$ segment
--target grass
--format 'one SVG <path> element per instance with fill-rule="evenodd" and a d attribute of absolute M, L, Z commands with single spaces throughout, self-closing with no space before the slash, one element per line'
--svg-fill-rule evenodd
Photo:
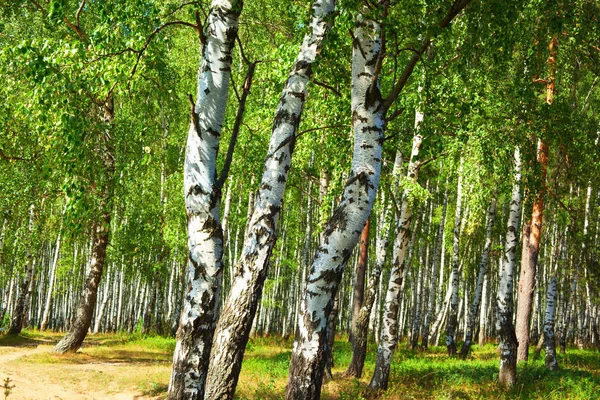
<path fill-rule="evenodd" d="M 448 359 L 444 347 L 431 347 L 427 352 L 407 350 L 405 345 L 400 345 L 394 357 L 389 388 L 380 398 L 387 399 L 596 399 L 600 391 L 600 355 L 597 351 L 569 349 L 567 355 L 559 355 L 560 370 L 552 372 L 545 369 L 543 359 L 530 361 L 518 365 L 518 383 L 511 391 L 504 391 L 497 386 L 498 358 L 495 345 L 489 344 L 483 347 L 473 346 L 473 353 L 468 360 Z M 49 350 L 25 356 L 15 361 L 19 367 L 32 372 L 42 369 L 53 380 L 78 386 L 82 392 L 92 390 L 113 393 L 134 389 L 148 396 L 165 397 L 170 373 L 170 366 L 175 339 L 155 336 L 147 337 L 139 335 L 90 335 L 81 351 L 75 354 L 59 355 L 50 352 L 50 346 L 60 338 L 60 334 L 25 331 L 19 338 L 0 337 L 0 354 L 5 353 L 9 347 L 35 347 L 39 345 Z M 255 338 L 248 343 L 236 395 L 240 399 L 280 399 L 284 397 L 291 351 L 292 342 L 276 338 Z M 374 368 L 376 348 L 372 345 L 369 350 L 362 379 L 345 378 L 343 373 L 351 358 L 351 346 L 342 337 L 335 345 L 334 380 L 323 386 L 322 398 L 326 400 L 348 400 L 361 399 Z"/>

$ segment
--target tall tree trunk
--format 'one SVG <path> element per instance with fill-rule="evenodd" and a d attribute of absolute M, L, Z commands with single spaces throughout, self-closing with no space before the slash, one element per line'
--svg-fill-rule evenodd
<path fill-rule="evenodd" d="M 13 335 L 17 335 L 21 332 L 25 318 L 25 304 L 28 291 L 33 275 L 33 263 L 31 249 L 32 246 L 27 246 L 27 250 L 25 270 L 25 274 L 20 286 L 19 295 L 12 317 L 12 322 L 8 334 Z M 30 208 L 29 219 L 29 233 L 30 239 L 33 231 L 34 207 L 33 204 Z M 10 297 L 9 299 L 9 303 L 7 307 L 8 309 L 10 306 Z"/>
<path fill-rule="evenodd" d="M 75 318 L 68 333 L 60 340 L 54 348 L 54 351 L 59 353 L 74 352 L 78 350 L 83 342 L 90 326 L 97 298 L 97 292 L 105 262 L 106 252 L 109 240 L 111 212 L 108 205 L 110 201 L 108 194 L 108 190 L 105 190 L 105 197 L 103 202 L 104 210 L 102 218 L 94 223 L 92 227 L 92 249 L 90 267 L 86 280 L 84 292 L 80 301 Z"/>
<path fill-rule="evenodd" d="M 392 266 L 385 300 L 383 320 L 381 326 L 380 342 L 378 348 L 375 369 L 369 387 L 374 390 L 387 390 L 391 360 L 398 341 L 398 308 L 406 266 L 407 252 L 411 234 L 410 229 L 412 217 L 412 203 L 409 189 L 405 189 L 403 194 L 400 215 L 395 228 L 395 237 L 393 249 Z M 406 177 L 412 184 L 416 184 L 421 164 L 417 159 L 422 143 L 422 137 L 418 132 L 420 120 L 416 118 L 416 128 L 417 132 L 413 138 L 411 155 Z"/>
<path fill-rule="evenodd" d="M 301 303 L 301 314 L 298 321 L 299 333 L 294 345 L 286 394 L 286 399 L 319 399 L 322 381 L 326 340 L 326 326 L 341 279 L 345 267 L 369 217 L 374 202 L 380 175 L 384 116 L 376 66 L 381 53 L 381 28 L 379 23 L 359 15 L 354 34 L 352 65 L 352 108 L 354 139 L 354 148 L 351 169 L 340 203 L 329 220 L 324 230 L 307 279 L 306 290 Z"/>
<path fill-rule="evenodd" d="M 197 82 L 197 101 L 191 112 L 192 119 L 187 139 L 184 174 L 184 191 L 188 224 L 188 254 L 187 289 L 177 332 L 177 340 L 168 392 L 168 399 L 203 399 L 210 354 L 217 315 L 223 263 L 223 233 L 219 218 L 219 210 L 222 182 L 217 182 L 216 161 L 227 102 L 233 49 L 237 35 L 239 17 L 242 7 L 242 0 L 212 0 L 211 8 L 206 25 L 204 42 L 201 46 L 201 59 Z"/>
<path fill-rule="evenodd" d="M 242 253 L 227 301 L 224 306 L 216 328 L 205 390 L 205 397 L 213 399 L 231 399 L 234 394 L 248 337 L 261 295 L 269 261 L 276 239 L 276 229 L 295 142 L 296 135 L 307 93 L 307 85 L 312 75 L 312 67 L 331 24 L 334 8 L 334 0 L 316 0 L 312 7 L 313 13 L 310 33 L 306 35 L 283 90 L 275 118 L 263 175 Z"/>
<path fill-rule="evenodd" d="M 68 333 L 54 346 L 54 351 L 58 353 L 75 352 L 80 348 L 86 336 L 92 320 L 92 316 L 96 305 L 98 288 L 104 267 L 107 247 L 109 243 L 114 187 L 115 163 L 113 147 L 110 141 L 111 136 L 110 132 L 112 123 L 114 119 L 114 99 L 110 96 L 103 107 L 104 116 L 101 118 L 107 132 L 104 136 L 103 149 L 103 174 L 105 179 L 99 193 L 99 214 L 96 220 L 91 225 L 91 251 L 89 265 L 89 269 L 75 319 L 72 324 Z"/>
<path fill-rule="evenodd" d="M 458 173 L 456 208 L 454 228 L 453 250 L 452 267 L 450 278 L 452 295 L 451 294 L 450 308 L 446 330 L 446 344 L 449 356 L 454 356 L 457 350 L 455 343 L 455 339 L 457 327 L 459 300 L 459 266 L 460 238 L 462 214 L 462 179 L 463 161 L 461 157 Z"/>
<path fill-rule="evenodd" d="M 368 262 L 369 240 L 369 236 L 370 220 L 368 219 L 362 231 L 359 242 L 358 262 L 356 264 L 355 282 L 353 292 L 352 316 L 351 335 L 351 340 L 353 343 L 353 336 L 356 330 L 356 322 L 361 308 L 363 304 L 365 287 L 365 278 Z"/>
<path fill-rule="evenodd" d="M 556 279 L 553 275 L 549 282 L 547 292 L 547 300 L 543 332 L 545 352 L 546 352 L 545 363 L 547 368 L 551 370 L 557 370 L 558 366 L 556 354 L 555 335 L 554 331 L 555 319 L 556 280 Z"/>
<path fill-rule="evenodd" d="M 525 264 L 521 266 L 521 271 L 518 288 L 518 302 L 516 320 L 516 333 L 519 344 L 518 353 L 518 360 L 528 361 L 528 354 L 532 301 L 536 277 L 536 271 L 541 237 L 544 206 L 544 202 L 549 146 L 546 141 L 540 139 L 538 143 L 538 151 L 537 160 L 540 165 L 540 188 L 534 201 L 531 222 L 531 231 L 528 246 L 523 248 L 527 258 Z M 546 103 L 550 106 L 553 102 L 555 88 L 554 84 L 556 73 L 556 57 L 558 44 L 557 37 L 552 37 L 549 46 L 549 56 L 548 60 L 549 74 L 546 85 Z"/>
<path fill-rule="evenodd" d="M 40 327 L 40 330 L 43 331 L 46 329 L 49 319 L 51 306 L 52 294 L 55 278 L 57 265 L 60 252 L 61 238 L 61 233 L 59 232 L 56 242 L 56 247 L 49 279 L 44 311 Z"/>
<path fill-rule="evenodd" d="M 521 176 L 521 162 L 519 149 L 515 147 L 514 160 L 514 180 L 512 192 L 504 253 L 504 261 L 501 268 L 497 297 L 498 318 L 496 328 L 499 335 L 500 362 L 499 379 L 499 384 L 510 389 L 516 382 L 516 367 L 518 343 L 512 321 L 512 299 L 513 277 L 516 254 L 518 224 L 519 220 L 521 196 L 520 192 Z"/>
<path fill-rule="evenodd" d="M 392 210 L 392 202 L 390 201 L 383 213 L 378 229 L 378 233 L 376 239 L 376 257 L 375 264 L 372 269 L 368 283 L 364 301 L 356 318 L 356 326 L 354 331 L 352 344 L 353 352 L 351 361 L 345 373 L 346 376 L 361 378 L 367 351 L 367 342 L 368 326 L 372 310 L 378 294 L 378 287 L 380 282 L 382 269 L 386 259 L 387 247 L 390 235 L 391 221 L 395 219 Z M 402 166 L 402 153 L 397 150 L 393 171 L 392 192 L 396 192 L 398 185 L 399 177 Z"/>
<path fill-rule="evenodd" d="M 429 335 L 430 331 L 430 326 L 432 317 L 435 312 L 435 302 L 437 294 L 436 288 L 437 284 L 437 278 L 439 274 L 438 270 L 443 249 L 443 237 L 445 222 L 448 200 L 448 190 L 446 189 L 444 196 L 442 214 L 436 240 L 434 251 L 432 268 L 430 286 L 429 296 L 427 304 L 427 310 L 424 323 L 422 337 L 422 347 L 426 349 L 428 348 Z"/>
<path fill-rule="evenodd" d="M 481 261 L 479 267 L 479 269 L 473 302 L 468 317 L 467 325 L 466 329 L 465 340 L 461 349 L 460 356 L 463 360 L 468 356 L 472 342 L 476 319 L 479 312 L 479 308 L 482 297 L 485 275 L 487 274 L 489 258 L 489 254 L 492 242 L 492 230 L 494 223 L 496 204 L 496 195 L 495 193 L 488 210 L 486 229 L 486 238 Z"/>

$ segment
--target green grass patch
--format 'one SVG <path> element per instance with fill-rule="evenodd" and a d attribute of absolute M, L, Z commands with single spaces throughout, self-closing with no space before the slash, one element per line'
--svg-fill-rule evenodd
<path fill-rule="evenodd" d="M 380 395 L 379 399 L 536 399 L 553 400 L 598 398 L 600 391 L 600 353 L 596 351 L 569 349 L 567 355 L 558 355 L 560 369 L 554 372 L 546 370 L 543 358 L 519 364 L 517 385 L 510 391 L 503 390 L 497 385 L 498 355 L 496 345 L 473 346 L 473 351 L 467 360 L 447 357 L 445 347 L 430 347 L 427 351 L 407 349 L 406 344 L 399 344 L 391 369 L 389 389 Z M 60 381 L 76 383 L 75 376 L 71 377 L 68 368 L 78 365 L 90 371 L 86 379 L 92 387 L 106 385 L 109 380 L 92 367 L 98 364 L 114 366 L 114 375 L 109 382 L 115 386 L 110 390 L 117 392 L 132 384 L 146 396 L 165 396 L 167 388 L 175 339 L 155 336 L 115 334 L 103 335 L 89 335 L 81 351 L 74 354 L 59 355 L 50 352 L 52 345 L 61 338 L 61 334 L 26 331 L 19 337 L 0 336 L 0 346 L 29 348 L 41 345 L 47 350 L 24 356 L 14 361 L 23 366 L 44 364 L 44 374 L 61 371 Z M 236 395 L 237 399 L 280 399 L 284 397 L 293 341 L 279 338 L 254 338 L 248 342 Z M 374 369 L 377 347 L 370 343 L 362 379 L 353 379 L 342 376 L 352 356 L 351 344 L 344 338 L 336 340 L 334 351 L 334 380 L 323 386 L 322 400 L 353 400 L 362 399 Z M 63 370 L 48 365 L 63 366 Z"/>

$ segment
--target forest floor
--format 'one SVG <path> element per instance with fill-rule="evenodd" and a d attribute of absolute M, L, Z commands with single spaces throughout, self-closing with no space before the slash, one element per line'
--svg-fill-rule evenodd
<path fill-rule="evenodd" d="M 9 376 L 13 388 L 7 399 L 64 399 L 163 399 L 166 393 L 170 372 L 170 366 L 175 339 L 155 336 L 146 338 L 139 335 L 89 335 L 82 349 L 74 354 L 58 355 L 51 352 L 53 344 L 60 340 L 61 334 L 24 331 L 20 337 L 0 336 L 0 383 Z M 468 360 L 448 359 L 444 347 L 432 347 L 427 352 L 407 350 L 405 345 L 400 345 L 392 365 L 390 387 L 380 398 L 386 399 L 600 399 L 600 352 L 568 349 L 567 355 L 559 355 L 560 370 L 555 372 L 546 371 L 543 360 L 534 360 L 518 366 L 518 384 L 509 392 L 502 391 L 497 384 L 498 356 L 494 344 L 475 346 L 473 354 Z M 236 395 L 240 399 L 280 399 L 284 397 L 292 343 L 278 338 L 257 338 L 249 341 Z M 322 396 L 323 400 L 348 400 L 361 399 L 374 367 L 375 346 L 370 348 L 362 379 L 345 378 L 343 372 L 351 359 L 351 346 L 341 338 L 335 346 L 334 380 L 324 385 Z"/>

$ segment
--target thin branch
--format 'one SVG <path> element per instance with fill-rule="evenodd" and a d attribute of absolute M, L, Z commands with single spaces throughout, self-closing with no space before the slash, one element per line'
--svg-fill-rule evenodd
<path fill-rule="evenodd" d="M 137 69 L 142 56 L 151 42 L 155 35 L 159 33 L 163 29 L 169 26 L 178 25 L 190 27 L 197 31 L 199 35 L 202 35 L 201 31 L 201 27 L 191 23 L 183 21 L 170 21 L 154 29 L 150 35 L 149 35 L 141 49 L 137 52 L 138 54 L 133 68 L 130 74 L 130 80 L 134 76 Z"/>
<path fill-rule="evenodd" d="M 321 82 L 314 80 L 311 82 L 316 85 L 332 91 L 336 96 L 341 97 L 342 97 L 342 95 L 340 91 L 329 85 L 324 82 Z"/>
<path fill-rule="evenodd" d="M 80 16 L 85 6 L 86 2 L 86 0 L 82 0 L 82 1 L 76 13 L 76 26 L 79 27 L 80 27 Z"/>
<path fill-rule="evenodd" d="M 447 151 L 444 151 L 435 156 L 431 157 L 428 159 L 421 161 L 420 162 L 420 167 L 423 167 L 429 163 L 447 155 L 448 154 Z"/>
<path fill-rule="evenodd" d="M 40 12 L 46 13 L 46 11 L 37 1 L 33 0 L 31 0 L 31 1 L 36 7 Z"/>
<path fill-rule="evenodd" d="M 393 120 L 403 113 L 405 111 L 405 107 L 403 107 L 401 108 L 396 110 L 389 116 L 385 118 L 385 121 L 386 123 Z"/>
<path fill-rule="evenodd" d="M 26 158 L 15 156 L 10 156 L 5 153 L 4 152 L 1 148 L 0 150 L 0 158 L 1 158 L 8 161 L 31 161 L 35 160 L 38 156 L 37 154 L 34 154 L 32 158 Z"/>
<path fill-rule="evenodd" d="M 406 65 L 401 76 L 395 84 L 390 94 L 384 101 L 383 106 L 386 112 L 397 98 L 403 89 L 412 73 L 416 65 L 431 43 L 431 36 L 428 34 L 425 38 L 420 48 L 416 52 Z M 446 28 L 458 13 L 463 10 L 470 1 L 471 0 L 456 0 L 450 8 L 447 14 L 438 25 L 441 29 Z"/>
<path fill-rule="evenodd" d="M 222 188 L 229 174 L 231 164 L 241 125 L 242 125 L 247 97 L 249 94 L 257 62 L 256 62 L 249 65 L 244 83 L 242 96 L 239 103 L 237 112 L 226 156 L 222 169 L 216 184 L 219 189 Z"/>

